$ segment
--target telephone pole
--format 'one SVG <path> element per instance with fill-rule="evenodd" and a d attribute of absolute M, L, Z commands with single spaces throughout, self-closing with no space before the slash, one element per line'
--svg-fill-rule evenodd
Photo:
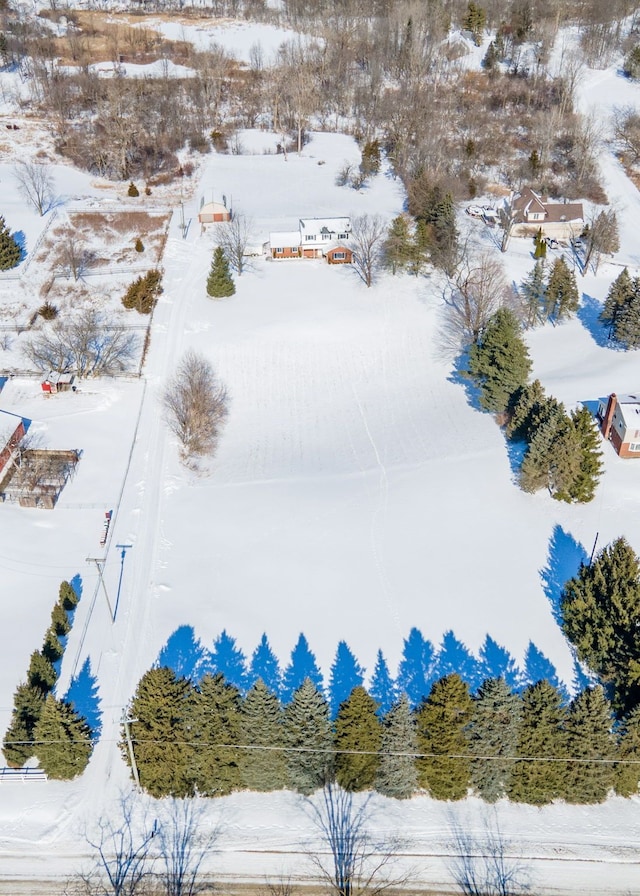
<path fill-rule="evenodd" d="M 115 617 L 107 591 L 103 576 L 104 566 L 106 558 L 87 557 L 85 562 L 95 563 L 99 576 L 100 583 L 102 587 L 109 611 L 112 623 L 115 621 Z"/>
<path fill-rule="evenodd" d="M 137 721 L 137 719 L 129 719 L 126 708 L 123 712 L 122 722 L 124 727 L 125 735 L 134 779 L 137 789 L 141 790 L 139 775 L 133 747 L 133 742 L 131 737 L 130 726 L 132 722 Z"/>

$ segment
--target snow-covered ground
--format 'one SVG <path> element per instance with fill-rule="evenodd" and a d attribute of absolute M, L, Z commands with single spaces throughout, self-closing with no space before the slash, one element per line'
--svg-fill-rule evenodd
<path fill-rule="evenodd" d="M 302 261 L 276 263 L 258 257 L 229 300 L 211 301 L 204 293 L 214 238 L 194 221 L 200 200 L 226 196 L 235 210 L 252 217 L 253 241 L 260 246 L 272 229 L 294 228 L 300 216 L 376 213 L 391 218 L 403 208 L 402 186 L 386 170 L 361 192 L 335 186 L 335 174 L 345 159 L 358 160 L 357 146 L 344 136 L 316 134 L 301 156 L 264 154 L 278 138 L 249 132 L 239 135 L 247 155 L 211 156 L 186 214 L 190 224 L 184 240 L 174 214 L 163 261 L 164 291 L 156 311 L 144 381 L 85 382 L 79 393 L 43 398 L 37 378 L 15 377 L 0 392 L 0 407 L 29 418 L 48 446 L 82 448 L 79 469 L 53 512 L 0 507 L 0 560 L 8 630 L 0 672 L 0 733 L 9 723 L 13 690 L 24 677 L 31 651 L 40 645 L 61 579 L 81 576 L 83 591 L 57 691 L 62 695 L 88 658 L 100 692 L 103 734 L 85 777 L 69 784 L 0 781 L 0 878 L 73 873 L 87 852 L 81 834 L 86 819 L 109 809 L 128 776 L 117 747 L 119 719 L 138 681 L 177 627 L 190 624 L 207 647 L 224 628 L 249 655 L 264 631 L 283 664 L 302 630 L 327 674 L 338 640 L 345 639 L 370 674 L 378 647 L 395 668 L 407 633 L 414 625 L 436 644 L 449 628 L 475 653 L 488 633 L 520 661 L 531 640 L 571 686 L 572 656 L 555 620 L 544 582 L 574 568 L 579 554 L 623 534 L 640 551 L 638 467 L 604 446 L 605 475 L 592 505 L 572 507 L 520 492 L 514 482 L 504 437 L 489 415 L 473 410 L 442 345 L 440 284 L 437 279 L 382 276 L 367 290 L 352 269 Z M 538 890 L 623 893 L 638 888 L 639 801 L 614 799 L 599 808 L 498 806 L 502 825 L 531 867 Z M 575 321 L 527 333 L 536 377 L 570 408 L 613 391 L 632 391 L 638 384 L 638 357 L 604 348 L 594 337 L 597 306 L 620 267 L 603 264 L 597 276 L 583 279 L 584 307 Z M 312 829 L 297 797 L 239 794 L 210 806 L 212 816 L 223 813 L 227 831 L 211 867 L 256 880 L 300 868 L 299 850 Z M 160 415 L 160 390 L 188 347 L 208 355 L 230 393 L 230 412 L 210 474 L 199 476 L 181 467 Z M 449 879 L 444 861 L 450 812 L 480 829 L 483 807 L 474 799 L 452 808 L 423 798 L 382 806 L 379 824 L 404 830 L 419 882 L 436 883 Z M 601 157 L 607 190 L 618 202 L 623 247 L 615 262 L 637 267 L 640 196 L 604 146 Z M 24 231 L 28 251 L 47 223 L 21 205 L 8 169 L 0 170 L 3 204 L 10 227 Z M 584 101 L 606 108 L 629 87 L 613 69 L 592 76 Z M 89 558 L 99 556 L 104 511 L 115 512 L 106 553 L 105 584 L 118 611 L 113 625 Z M 80 203 L 111 192 L 61 165 L 58 191 Z M 509 277 L 519 283 L 532 264 L 529 243 L 513 240 L 504 259 Z M 497 252 L 489 230 L 474 221 L 475 240 Z M 36 273 L 28 270 L 20 285 L 27 291 Z"/>

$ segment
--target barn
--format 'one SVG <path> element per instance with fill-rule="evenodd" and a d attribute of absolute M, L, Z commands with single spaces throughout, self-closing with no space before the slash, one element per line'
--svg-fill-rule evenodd
<path fill-rule="evenodd" d="M 0 473 L 4 469 L 23 438 L 26 432 L 24 421 L 21 417 L 5 411 L 0 410 Z"/>
<path fill-rule="evenodd" d="M 224 204 L 220 202 L 214 201 L 202 204 L 198 216 L 198 220 L 201 225 L 206 224 L 226 222 L 230 221 L 232 216 L 230 210 L 228 210 Z"/>

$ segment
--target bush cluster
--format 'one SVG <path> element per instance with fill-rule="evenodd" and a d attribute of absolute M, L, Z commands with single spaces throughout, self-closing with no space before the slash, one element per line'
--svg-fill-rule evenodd
<path fill-rule="evenodd" d="M 152 269 L 148 273 L 137 278 L 129 287 L 126 293 L 122 299 L 123 306 L 128 309 L 134 309 L 142 314 L 150 314 L 155 306 L 158 297 L 162 291 L 161 281 L 162 277 L 161 271 L 157 269 Z"/>

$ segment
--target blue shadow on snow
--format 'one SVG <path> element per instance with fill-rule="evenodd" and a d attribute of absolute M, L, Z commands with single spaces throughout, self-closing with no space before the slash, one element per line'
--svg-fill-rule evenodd
<path fill-rule="evenodd" d="M 577 315 L 583 326 L 589 333 L 596 344 L 601 347 L 607 347 L 615 350 L 620 347 L 614 342 L 609 339 L 609 327 L 599 320 L 599 316 L 602 310 L 602 303 L 588 294 L 582 294 L 582 300 Z"/>
<path fill-rule="evenodd" d="M 546 566 L 539 572 L 543 589 L 549 601 L 554 619 L 559 626 L 562 622 L 561 603 L 561 596 L 565 583 L 579 572 L 580 566 L 588 561 L 588 555 L 583 546 L 571 535 L 564 530 L 560 525 L 555 525 L 550 538 Z"/>
<path fill-rule="evenodd" d="M 97 678 L 91 673 L 91 666 L 89 657 L 87 657 L 78 675 L 72 679 L 66 694 L 63 699 L 72 705 L 75 711 L 85 718 L 91 729 L 94 744 L 99 739 L 102 728 L 102 715 L 98 693 Z"/>

